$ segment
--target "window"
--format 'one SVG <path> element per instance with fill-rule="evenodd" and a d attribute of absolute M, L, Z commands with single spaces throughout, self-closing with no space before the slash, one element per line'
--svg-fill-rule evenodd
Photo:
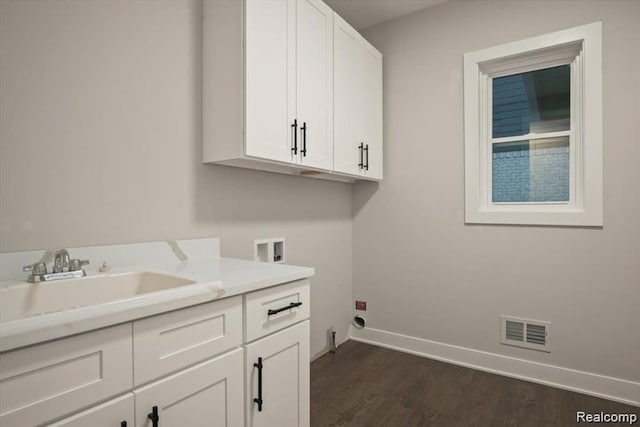
<path fill-rule="evenodd" d="M 464 59 L 465 143 L 465 217 L 467 223 L 602 226 L 602 71 L 601 22 L 465 54 Z"/>

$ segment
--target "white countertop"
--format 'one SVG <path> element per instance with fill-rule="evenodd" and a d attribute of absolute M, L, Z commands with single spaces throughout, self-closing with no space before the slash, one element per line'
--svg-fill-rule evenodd
<path fill-rule="evenodd" d="M 195 284 L 164 291 L 154 292 L 132 298 L 94 306 L 82 307 L 0 323 L 0 353 L 20 347 L 92 330 L 219 299 L 226 298 L 293 281 L 308 278 L 314 275 L 314 269 L 280 264 L 264 263 L 220 257 L 210 257 L 182 262 L 168 262 L 158 265 L 139 265 L 135 267 L 115 268 L 105 274 L 116 274 L 145 271 L 166 274 L 196 281 Z M 3 287 L 25 284 L 25 282 L 14 281 L 2 283 Z M 28 286 L 56 286 L 56 281 L 35 284 Z M 90 272 L 89 277 L 100 273 Z"/>

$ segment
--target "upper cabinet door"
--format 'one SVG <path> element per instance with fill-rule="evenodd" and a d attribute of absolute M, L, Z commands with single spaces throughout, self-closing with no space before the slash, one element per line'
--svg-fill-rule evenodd
<path fill-rule="evenodd" d="M 245 142 L 245 155 L 276 161 L 290 162 L 294 160 L 291 143 L 293 130 L 291 126 L 295 117 L 295 59 L 296 7 L 295 2 L 284 0 L 247 0 L 245 4 Z"/>
<path fill-rule="evenodd" d="M 307 166 L 331 170 L 333 165 L 333 12 L 326 4 L 318 0 L 300 0 L 296 2 L 297 8 L 297 60 L 297 114 L 299 134 L 299 162 Z"/>
<path fill-rule="evenodd" d="M 362 115 L 361 130 L 365 146 L 365 167 L 364 174 L 370 178 L 383 179 L 383 92 L 382 69 L 382 54 L 363 39 L 363 43 L 360 54 L 360 62 L 361 70 L 359 74 L 361 86 L 360 93 Z"/>
<path fill-rule="evenodd" d="M 360 84 L 358 75 L 361 71 L 359 65 L 361 46 L 360 35 L 348 23 L 335 13 L 334 18 L 334 170 L 345 173 L 356 175 L 362 173 L 362 147 L 364 135 L 360 132 L 363 115 L 360 98 Z"/>
<path fill-rule="evenodd" d="M 383 178 L 382 98 L 382 55 L 345 21 L 336 14 L 334 24 L 334 171 L 366 177 L 378 180 Z"/>

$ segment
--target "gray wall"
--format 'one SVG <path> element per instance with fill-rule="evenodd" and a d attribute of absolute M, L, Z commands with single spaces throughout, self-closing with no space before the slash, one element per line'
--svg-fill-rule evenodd
<path fill-rule="evenodd" d="M 366 35 L 385 55 L 385 180 L 380 184 L 357 184 L 352 197 L 349 185 L 200 164 L 200 6 L 198 1 L 111 2 L 15 1 L 0 1 L 0 252 L 30 249 L 214 236 L 222 237 L 222 255 L 251 258 L 253 238 L 286 236 L 288 263 L 315 266 L 317 273 L 312 286 L 312 355 L 325 346 L 325 330 L 334 324 L 343 339 L 351 312 L 352 222 L 353 218 L 354 295 L 368 300 L 367 322 L 371 327 L 633 380 L 640 380 L 640 340 L 637 333 L 640 272 L 639 184 L 637 118 L 640 105 L 637 81 L 640 2 L 474 2 L 454 1 L 372 28 Z M 464 226 L 463 219 L 462 53 L 469 51 L 594 21 L 604 21 L 605 229 Z M 503 313 L 553 321 L 553 353 L 547 354 L 498 345 L 498 316 Z"/>
<path fill-rule="evenodd" d="M 199 1 L 2 1 L 0 29 L 0 252 L 45 248 L 66 247 L 213 236 L 222 237 L 222 256 L 252 258 L 254 238 L 285 236 L 288 263 L 316 267 L 316 276 L 312 283 L 312 355 L 317 355 L 326 345 L 326 329 L 335 324 L 339 339 L 345 339 L 350 316 L 352 251 L 351 186 L 344 184 L 201 164 L 201 5 Z"/>
<path fill-rule="evenodd" d="M 640 145 L 638 139 L 640 44 L 640 2 L 635 1 L 451 1 L 368 29 L 364 34 L 384 55 L 385 180 L 378 186 L 360 183 L 354 189 L 354 297 L 368 300 L 367 323 L 373 328 L 630 380 L 640 380 L 640 231 Z M 604 66 L 604 229 L 550 227 L 478 226 L 464 224 L 462 57 L 463 53 L 600 20 L 603 21 Z M 552 321 L 551 354 L 499 345 L 499 316 L 503 314 Z"/>

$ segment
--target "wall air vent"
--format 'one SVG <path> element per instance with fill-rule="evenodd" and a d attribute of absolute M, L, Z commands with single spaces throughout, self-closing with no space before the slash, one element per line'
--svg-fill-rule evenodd
<path fill-rule="evenodd" d="M 502 315 L 501 318 L 501 342 L 502 344 L 549 352 L 550 352 L 550 322 L 511 317 Z"/>

